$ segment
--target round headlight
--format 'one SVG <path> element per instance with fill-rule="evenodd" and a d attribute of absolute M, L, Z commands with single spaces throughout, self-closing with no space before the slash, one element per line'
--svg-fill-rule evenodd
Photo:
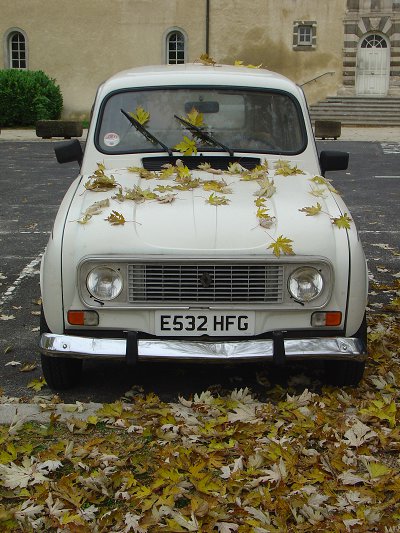
<path fill-rule="evenodd" d="M 86 282 L 87 288 L 90 294 L 95 298 L 102 301 L 109 301 L 118 297 L 122 290 L 123 284 L 120 273 L 109 267 L 100 266 L 102 267 L 96 267 L 89 272 Z"/>
<path fill-rule="evenodd" d="M 297 268 L 289 277 L 288 282 L 288 289 L 293 298 L 302 302 L 310 302 L 319 296 L 322 292 L 324 285 L 323 279 L 320 273 L 317 269 L 310 267 Z"/>

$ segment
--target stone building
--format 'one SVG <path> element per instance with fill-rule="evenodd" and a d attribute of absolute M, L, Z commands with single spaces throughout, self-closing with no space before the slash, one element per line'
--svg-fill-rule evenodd
<path fill-rule="evenodd" d="M 12 0 L 0 0 L 0 33 L 3 41 L 1 67 L 41 70 L 57 80 L 64 95 L 64 117 L 82 118 L 88 115 L 98 85 L 115 72 L 127 68 L 149 64 L 193 62 L 205 51 L 220 63 L 232 63 L 237 60 L 253 64 L 259 64 L 288 76 L 303 86 L 310 103 L 334 94 L 383 96 L 400 94 L 400 0 L 258 0 L 132 0 Z"/>

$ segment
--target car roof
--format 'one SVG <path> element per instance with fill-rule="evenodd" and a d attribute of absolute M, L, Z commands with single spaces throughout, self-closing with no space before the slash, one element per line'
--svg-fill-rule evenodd
<path fill-rule="evenodd" d="M 101 87 L 99 93 L 103 96 L 108 93 L 122 89 L 138 87 L 179 86 L 197 85 L 214 86 L 227 86 L 263 88 L 268 88 L 285 91 L 298 95 L 300 89 L 297 85 L 287 78 L 277 73 L 265 69 L 226 65 L 220 65 L 210 66 L 199 63 L 187 63 L 180 65 L 166 65 L 146 66 L 134 68 L 117 73 L 107 80 Z"/>

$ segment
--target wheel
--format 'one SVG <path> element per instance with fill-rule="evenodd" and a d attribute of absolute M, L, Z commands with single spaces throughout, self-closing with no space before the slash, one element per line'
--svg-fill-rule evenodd
<path fill-rule="evenodd" d="M 65 390 L 71 388 L 80 382 L 82 367 L 82 359 L 53 357 L 41 354 L 41 364 L 44 377 L 49 387 L 54 390 Z M 40 326 L 40 334 L 50 332 L 44 314 L 43 305 L 41 309 Z"/>
<path fill-rule="evenodd" d="M 329 361 L 325 361 L 325 374 L 326 382 L 335 386 L 357 386 L 361 380 L 363 376 L 365 368 L 365 361 L 359 362 L 360 361 L 342 360 L 342 361 L 331 360 Z M 354 336 L 359 338 L 363 342 L 366 350 L 367 344 L 367 326 L 366 315 L 365 313 L 363 321 L 358 331 Z"/>

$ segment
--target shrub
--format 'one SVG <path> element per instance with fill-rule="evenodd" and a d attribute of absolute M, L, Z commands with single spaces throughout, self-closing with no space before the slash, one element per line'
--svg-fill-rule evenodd
<path fill-rule="evenodd" d="M 63 101 L 60 89 L 58 85 L 42 71 L 30 71 L 7 69 L 9 70 L 0 70 L 0 126 L 34 126 L 38 120 L 55 120 L 60 117 L 62 109 Z"/>

